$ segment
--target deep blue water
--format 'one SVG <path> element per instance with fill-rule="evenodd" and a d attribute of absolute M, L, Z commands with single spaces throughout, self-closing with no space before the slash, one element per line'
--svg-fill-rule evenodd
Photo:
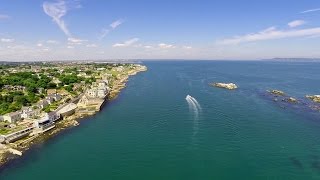
<path fill-rule="evenodd" d="M 299 111 L 289 108 L 283 109 L 276 103 L 263 96 L 267 89 L 281 89 L 291 96 L 303 99 L 306 94 L 320 94 L 320 63 L 286 62 L 210 61 L 194 61 L 186 62 L 173 61 L 169 62 L 145 62 L 149 70 L 130 78 L 127 86 L 116 100 L 109 102 L 101 112 L 94 116 L 82 121 L 80 126 L 67 131 L 43 144 L 37 145 L 24 156 L 10 163 L 0 171 L 0 180 L 43 179 L 140 179 L 179 179 L 183 180 L 208 179 L 320 179 L 320 115 L 317 111 L 311 115 L 306 111 Z M 240 87 L 236 91 L 230 91 L 209 86 L 210 82 L 234 82 Z M 194 97 L 199 103 L 201 107 L 196 109 L 188 104 L 185 98 L 188 94 Z"/>

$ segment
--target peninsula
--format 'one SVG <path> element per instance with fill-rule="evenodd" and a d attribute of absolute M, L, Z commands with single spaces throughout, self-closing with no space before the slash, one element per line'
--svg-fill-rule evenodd
<path fill-rule="evenodd" d="M 79 119 L 94 114 L 100 110 L 105 102 L 116 97 L 122 88 L 124 88 L 129 76 L 134 75 L 139 72 L 146 71 L 148 67 L 138 64 L 124 63 L 68 62 L 29 62 L 25 63 L 6 63 L 0 65 L 0 162 L 0 166 L 12 158 L 17 157 L 11 154 L 21 156 L 25 150 L 29 149 L 31 145 L 45 140 L 66 128 L 79 125 Z"/>

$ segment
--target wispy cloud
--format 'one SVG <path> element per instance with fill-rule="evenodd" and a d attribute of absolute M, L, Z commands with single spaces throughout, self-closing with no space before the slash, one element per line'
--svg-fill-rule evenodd
<path fill-rule="evenodd" d="M 92 48 L 99 47 L 95 44 L 87 44 L 86 47 L 88 47 Z"/>
<path fill-rule="evenodd" d="M 82 43 L 88 41 L 86 40 L 74 38 L 70 38 L 72 37 L 68 38 L 68 44 L 73 45 L 81 45 Z"/>
<path fill-rule="evenodd" d="M 192 49 L 192 47 L 190 46 L 184 46 L 181 48 L 186 49 Z"/>
<path fill-rule="evenodd" d="M 128 40 L 123 43 L 117 43 L 112 46 L 114 47 L 127 47 L 132 45 L 138 41 L 139 41 L 139 38 L 133 38 L 129 40 Z"/>
<path fill-rule="evenodd" d="M 67 13 L 70 9 L 79 8 L 81 7 L 80 4 L 76 3 L 79 1 L 74 1 L 70 0 L 70 1 L 59 0 L 55 2 L 44 2 L 43 5 L 43 9 L 45 13 L 53 19 L 53 20 L 58 26 L 68 37 L 72 37 L 72 35 L 69 30 L 67 26 L 67 25 L 63 19 L 63 18 Z"/>
<path fill-rule="evenodd" d="M 10 19 L 10 16 L 5 14 L 0 14 L 0 20 L 5 20 Z"/>
<path fill-rule="evenodd" d="M 66 35 L 70 37 L 71 35 L 70 31 L 68 30 L 67 26 L 62 18 L 62 17 L 66 15 L 68 10 L 65 1 L 59 1 L 54 3 L 48 2 L 44 2 L 43 5 L 43 9 L 45 13 L 49 16 L 53 18 L 53 20 Z"/>
<path fill-rule="evenodd" d="M 41 43 L 39 43 L 35 46 L 42 47 L 44 45 Z"/>
<path fill-rule="evenodd" d="M 47 40 L 46 43 L 51 44 L 58 44 L 58 41 L 54 40 Z"/>
<path fill-rule="evenodd" d="M 0 38 L 1 42 L 9 43 L 14 42 L 14 39 L 5 38 L 1 38 L 1 40 Z"/>
<path fill-rule="evenodd" d="M 175 46 L 171 44 L 160 43 L 159 45 L 158 43 L 158 47 L 164 49 L 176 48 L 175 47 Z"/>
<path fill-rule="evenodd" d="M 102 39 L 108 34 L 112 31 L 114 30 L 119 26 L 124 23 L 124 20 L 123 19 L 119 19 L 113 22 L 109 25 L 109 28 L 103 28 L 101 32 L 100 39 L 100 40 Z"/>
<path fill-rule="evenodd" d="M 102 29 L 101 31 L 100 40 L 104 38 L 108 33 L 109 35 L 110 30 L 108 29 Z"/>
<path fill-rule="evenodd" d="M 252 42 L 268 40 L 279 39 L 287 38 L 302 37 L 307 37 L 311 36 L 320 35 L 320 27 L 315 28 L 311 28 L 296 30 L 277 30 L 274 26 L 270 28 L 266 29 L 256 33 L 253 33 L 241 36 L 236 36 L 232 38 L 229 38 L 221 40 L 216 43 L 220 44 L 229 45 L 234 45 L 247 42 Z"/>
<path fill-rule="evenodd" d="M 154 46 L 146 45 L 142 47 L 146 48 L 144 49 L 152 49 L 153 47 Z"/>
<path fill-rule="evenodd" d="M 116 28 L 124 22 L 124 20 L 120 19 L 119 19 L 115 21 L 110 24 L 110 26 L 113 30 L 114 29 Z"/>
<path fill-rule="evenodd" d="M 23 45 L 14 45 L 12 46 L 7 46 L 8 49 L 12 49 L 19 50 L 25 49 L 29 48 Z"/>
<path fill-rule="evenodd" d="M 306 24 L 306 22 L 302 20 L 294 20 L 296 21 L 289 22 L 288 25 L 290 27 L 295 27 L 300 26 Z"/>
<path fill-rule="evenodd" d="M 320 11 L 320 8 L 314 8 L 316 9 L 311 9 L 300 12 L 301 14 L 306 13 L 315 12 L 316 11 Z"/>

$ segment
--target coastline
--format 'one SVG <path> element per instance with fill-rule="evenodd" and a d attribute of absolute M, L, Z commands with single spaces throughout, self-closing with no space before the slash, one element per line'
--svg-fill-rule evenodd
<path fill-rule="evenodd" d="M 53 137 L 66 130 L 79 125 L 79 122 L 87 117 L 94 115 L 100 111 L 107 101 L 113 100 L 117 98 L 122 89 L 126 87 L 126 84 L 131 76 L 133 76 L 141 72 L 147 71 L 147 67 L 143 65 L 143 68 L 137 68 L 130 70 L 125 76 L 118 79 L 114 82 L 113 86 L 110 90 L 108 95 L 99 106 L 99 110 L 94 113 L 87 114 L 75 113 L 55 123 L 55 127 L 52 129 L 42 134 L 35 135 L 22 139 L 10 144 L 6 145 L 0 145 L 0 169 L 6 164 L 12 160 L 20 157 L 21 156 L 34 145 L 44 142 L 49 139 Z"/>

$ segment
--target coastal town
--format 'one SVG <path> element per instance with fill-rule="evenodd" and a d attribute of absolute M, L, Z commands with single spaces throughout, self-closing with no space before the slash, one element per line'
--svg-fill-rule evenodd
<path fill-rule="evenodd" d="M 31 144 L 53 135 L 66 128 L 79 125 L 78 120 L 87 116 L 92 115 L 101 110 L 105 102 L 116 97 L 122 88 L 124 88 L 129 76 L 134 75 L 139 72 L 148 70 L 144 65 L 127 63 L 125 64 L 116 63 L 74 62 L 29 62 L 27 63 L 10 63 L 0 65 L 0 154 L 0 164 L 4 163 L 8 154 L 22 155 L 23 151 L 29 148 Z"/>

